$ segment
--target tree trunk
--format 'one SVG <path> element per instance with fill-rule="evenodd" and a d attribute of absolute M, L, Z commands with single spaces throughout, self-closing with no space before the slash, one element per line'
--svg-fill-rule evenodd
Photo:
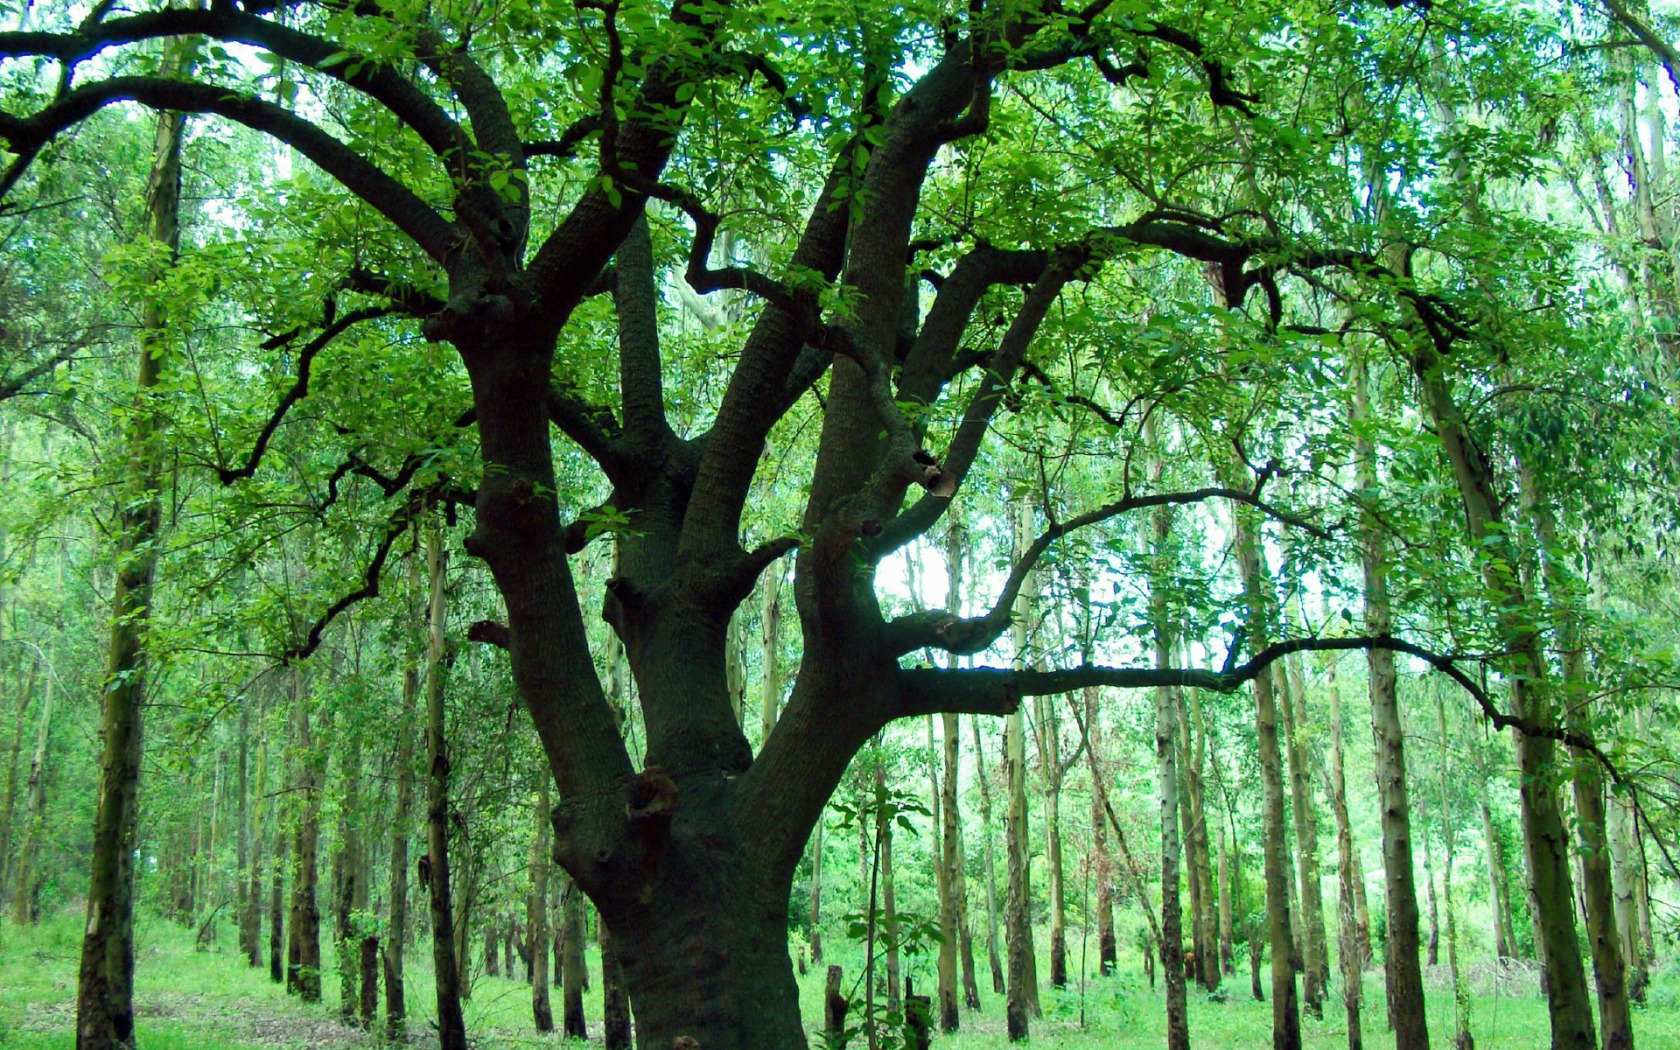
<path fill-rule="evenodd" d="M 296 746 L 300 755 L 298 786 L 301 795 L 293 861 L 295 870 L 291 909 L 294 916 L 288 950 L 289 963 L 288 986 L 306 1003 L 320 1002 L 322 993 L 319 902 L 318 904 L 320 796 L 321 775 L 318 766 L 320 759 L 310 725 L 308 692 L 303 686 L 303 673 L 294 670 L 292 677 L 293 697 L 296 713 Z"/>
<path fill-rule="evenodd" d="M 29 672 L 19 693 L 10 747 L 6 751 L 6 784 L 4 801 L 0 808 L 0 901 L 4 900 L 5 892 L 13 873 L 11 860 L 16 818 L 17 792 L 23 741 L 28 721 L 29 706 L 33 696 L 39 660 L 32 658 L 29 664 Z M 0 487 L 10 482 L 9 454 L 0 468 Z M 3 588 L 0 588 L 0 611 L 3 611 Z M 7 432 L 8 450 L 10 430 L 8 426 Z M 0 543 L 0 556 L 4 553 Z"/>
<path fill-rule="evenodd" d="M 127 469 L 117 515 L 116 583 L 111 602 L 111 623 L 101 725 L 101 757 L 88 898 L 77 994 L 77 1050 L 113 1050 L 133 1044 L 133 861 L 142 742 L 142 714 L 149 661 L 145 652 L 161 522 L 158 387 L 166 354 L 168 319 L 155 299 L 143 305 L 133 413 L 126 438 Z M 179 252 L 179 209 L 184 115 L 159 113 L 147 186 L 148 237 L 173 261 Z M 184 48 L 171 44 L 164 60 L 166 68 L 177 71 L 188 65 Z"/>
<path fill-rule="evenodd" d="M 1288 692 L 1280 691 L 1288 752 L 1300 893 L 1304 975 L 1303 1000 L 1314 1017 L 1322 1017 L 1324 992 L 1328 976 L 1324 913 L 1318 856 L 1317 809 L 1312 790 L 1312 768 L 1319 763 L 1307 739 L 1307 700 L 1300 654 L 1291 653 L 1284 663 Z"/>
<path fill-rule="evenodd" d="M 284 876 L 287 868 L 287 845 L 283 822 L 277 818 L 275 836 L 276 841 L 275 854 L 270 877 L 269 974 L 272 982 L 278 984 L 285 980 L 285 969 L 283 955 L 285 914 Z"/>
<path fill-rule="evenodd" d="M 760 747 L 773 731 L 783 690 L 783 678 L 780 671 L 780 642 L 782 567 L 778 561 L 763 574 L 762 597 L 762 671 L 760 713 Z"/>
<path fill-rule="evenodd" d="M 396 1043 L 406 1042 L 405 949 L 408 939 L 409 843 L 413 785 L 413 719 L 419 692 L 419 672 L 411 654 L 409 666 L 403 671 L 401 706 L 395 726 L 396 739 L 394 760 L 395 796 L 391 830 L 389 878 L 390 903 L 383 957 L 386 1013 L 386 1040 Z M 409 560 L 409 596 L 414 596 L 419 590 L 419 558 L 412 555 Z"/>
<path fill-rule="evenodd" d="M 972 726 L 975 742 L 975 756 L 976 778 L 980 789 L 981 809 L 981 825 L 984 842 L 984 858 L 986 878 L 986 910 L 987 926 L 986 947 L 994 994 L 1004 994 L 1006 987 L 999 946 L 998 913 L 996 895 L 995 848 L 991 833 L 992 821 L 991 788 L 984 755 L 985 749 L 979 716 L 974 716 Z"/>
<path fill-rule="evenodd" d="M 368 893 L 363 877 L 363 850 L 360 831 L 361 749 L 359 737 L 352 730 L 352 742 L 343 759 L 344 798 L 341 810 L 335 859 L 337 890 L 335 919 L 340 988 L 340 1018 L 346 1025 L 353 1024 L 360 1009 L 361 939 L 354 924 L 367 907 Z"/>
<path fill-rule="evenodd" d="M 273 807 L 268 797 L 268 756 L 269 750 L 266 707 L 259 706 L 257 714 L 257 760 L 253 790 L 254 796 L 249 825 L 250 845 L 248 880 L 244 910 L 239 919 L 242 928 L 248 965 L 254 968 L 260 968 L 263 962 L 262 941 L 262 927 L 264 884 L 264 865 L 263 840 L 265 827 Z"/>
<path fill-rule="evenodd" d="M 1217 868 L 1219 903 L 1219 928 L 1218 933 L 1219 966 L 1224 975 L 1235 975 L 1234 945 L 1235 923 L 1232 871 L 1224 821 L 1218 823 L 1217 848 L 1218 853 Z"/>
<path fill-rule="evenodd" d="M 498 930 L 494 921 L 486 924 L 483 943 L 484 959 L 483 968 L 486 976 L 500 977 L 501 973 L 498 938 Z M 509 976 L 513 976 L 510 971 Z"/>
<path fill-rule="evenodd" d="M 1395 1033 L 1397 1050 L 1428 1050 L 1427 1022 L 1419 957 L 1418 910 L 1413 871 L 1413 856 L 1404 739 L 1393 654 L 1385 649 L 1367 650 L 1368 680 L 1374 746 L 1373 761 L 1382 831 L 1386 902 L 1385 975 L 1387 1014 Z M 1368 634 L 1385 635 L 1393 630 L 1387 583 L 1388 559 L 1386 537 L 1379 522 L 1368 518 L 1362 526 L 1362 561 L 1365 596 L 1365 620 Z M 1352 367 L 1354 378 L 1354 421 L 1358 486 L 1365 491 L 1376 491 L 1378 482 L 1375 441 L 1366 433 L 1372 416 L 1365 357 L 1356 354 Z"/>
<path fill-rule="evenodd" d="M 1505 901 L 1506 889 L 1504 870 L 1503 844 L 1494 827 L 1491 809 L 1488 802 L 1487 785 L 1485 785 L 1479 802 L 1489 875 L 1489 898 L 1493 929 L 1496 960 L 1502 960 L 1514 957 L 1516 953 L 1510 934 L 1509 909 Z"/>
<path fill-rule="evenodd" d="M 952 1033 L 959 1031 L 958 982 L 959 916 L 955 885 L 961 874 L 961 858 L 959 854 L 957 796 L 958 743 L 956 735 L 958 723 L 956 714 L 946 713 L 941 716 L 943 733 L 942 752 L 945 775 L 942 781 L 935 780 L 938 788 L 937 807 L 940 830 L 937 886 L 938 890 L 941 939 L 937 959 L 938 1022 L 941 1032 Z"/>
<path fill-rule="evenodd" d="M 1355 849 L 1345 787 L 1342 712 L 1335 664 L 1332 660 L 1326 669 L 1331 737 L 1331 760 L 1329 774 L 1329 789 L 1337 835 L 1339 936 L 1338 947 L 1349 1050 L 1362 1050 L 1361 1004 L 1364 957 L 1360 944 L 1355 893 Z"/>
<path fill-rule="evenodd" d="M 629 999 L 623 969 L 614 938 L 607 923 L 603 919 L 598 926 L 602 966 L 603 1012 L 603 1036 L 606 1050 L 632 1050 L 632 1022 Z"/>
<path fill-rule="evenodd" d="M 446 736 L 445 667 L 446 631 L 445 584 L 447 556 L 435 516 L 426 523 L 429 590 L 428 641 L 426 653 L 427 851 L 421 874 L 429 893 L 440 1050 L 467 1050 L 461 1001 L 461 979 L 456 963 L 454 919 L 450 884 L 448 791 L 450 768 Z"/>
<path fill-rule="evenodd" d="M 36 859 L 44 821 L 46 797 L 45 767 L 50 743 L 50 733 L 55 704 L 55 676 L 51 674 L 50 669 L 42 688 L 42 702 L 35 743 L 25 787 L 26 809 L 14 877 L 14 921 L 20 925 L 35 920 Z M 35 679 L 33 664 L 26 695 Z"/>
<path fill-rule="evenodd" d="M 1431 839 L 1427 827 L 1428 821 L 1427 808 L 1424 814 L 1423 850 L 1427 905 L 1428 931 L 1425 947 L 1425 959 L 1427 967 L 1436 967 L 1439 963 L 1439 916 L 1435 885 L 1434 863 Z"/>
<path fill-rule="evenodd" d="M 1596 982 L 1604 1050 L 1631 1050 L 1634 1043 L 1627 984 L 1627 952 L 1617 924 L 1603 771 L 1591 753 L 1574 748 L 1572 784 L 1581 842 L 1582 895 Z M 1592 734 L 1587 706 L 1592 696 L 1578 619 L 1578 585 L 1564 562 L 1562 540 L 1539 473 L 1526 463 L 1520 473 L 1525 507 L 1533 518 L 1548 594 L 1557 645 L 1561 651 L 1562 699 L 1570 728 L 1588 737 Z"/>
<path fill-rule="evenodd" d="M 1536 727 L 1549 728 L 1553 722 L 1553 707 L 1546 688 L 1546 664 L 1536 628 L 1520 610 L 1528 606 L 1526 589 L 1514 570 L 1521 562 L 1510 545 L 1495 495 L 1492 468 L 1470 437 L 1438 361 L 1420 356 L 1414 366 L 1422 385 L 1426 409 L 1454 471 L 1465 509 L 1470 536 L 1479 553 L 1484 582 L 1499 609 L 1499 628 L 1510 655 L 1503 663 L 1511 681 L 1511 713 Z M 1554 1050 L 1592 1050 L 1595 1042 L 1592 1012 L 1575 926 L 1567 835 L 1552 782 L 1555 746 L 1550 738 L 1516 732 L 1525 844 L 1537 907 L 1537 923 L 1544 948 L 1548 1003 Z"/>
<path fill-rule="evenodd" d="M 1203 772 L 1205 767 L 1207 734 L 1199 689 L 1180 690 L 1181 755 L 1183 759 L 1184 811 L 1189 831 L 1184 841 L 1190 882 L 1195 887 L 1196 971 L 1199 985 L 1210 994 L 1219 988 L 1222 973 L 1217 942 L 1219 920 L 1212 851 L 1207 828 Z"/>
<path fill-rule="evenodd" d="M 876 825 L 882 918 L 885 936 L 886 1005 L 889 1013 L 899 1013 L 902 1006 L 902 981 L 900 939 L 896 903 L 893 856 L 894 820 L 882 810 L 876 810 Z M 886 769 L 884 759 L 877 750 L 875 763 L 876 797 L 878 802 L 886 798 Z"/>
<path fill-rule="evenodd" d="M 1180 876 L 1180 828 L 1177 762 L 1181 704 L 1174 687 L 1162 685 L 1155 688 L 1155 743 L 1161 861 L 1161 960 L 1165 982 L 1167 1050 L 1190 1050 L 1183 945 Z M 1171 578 L 1171 509 L 1163 505 L 1152 513 L 1153 540 L 1150 557 L 1150 615 L 1156 668 L 1172 667 L 1172 642 L 1177 634 L 1169 608 L 1166 581 Z M 1163 476 L 1163 461 L 1151 426 L 1145 431 L 1145 441 L 1157 450 L 1151 472 L 1152 483 L 1159 487 Z"/>
<path fill-rule="evenodd" d="M 252 953 L 256 931 L 254 926 L 247 925 L 248 902 L 250 874 L 250 813 L 249 796 L 250 788 L 248 763 L 251 713 L 249 703 L 241 703 L 237 738 L 236 827 L 235 899 L 233 915 L 238 927 L 238 950 L 241 955 L 249 957 Z"/>
<path fill-rule="evenodd" d="M 812 878 L 810 912 L 810 948 L 812 965 L 817 966 L 822 963 L 823 957 L 821 922 L 821 898 L 823 871 L 823 821 L 820 816 L 813 830 L 812 843 Z"/>
<path fill-rule="evenodd" d="M 1092 849 L 1091 856 L 1096 884 L 1096 921 L 1099 959 L 1098 974 L 1105 977 L 1113 976 L 1117 970 L 1118 957 L 1113 902 L 1114 864 L 1108 848 L 1106 822 L 1099 797 L 1094 790 L 1092 796 Z M 1097 776 L 1098 691 L 1094 686 L 1083 691 L 1088 739 L 1086 749 L 1093 782 Z"/>
<path fill-rule="evenodd" d="M 585 971 L 583 897 L 574 883 L 568 883 L 563 893 L 564 943 L 562 972 L 563 1033 L 567 1038 L 588 1039 L 583 1004 L 583 990 L 586 977 Z"/>
<path fill-rule="evenodd" d="M 1440 815 L 1445 853 L 1443 860 L 1443 898 L 1446 914 L 1446 932 L 1449 973 L 1455 1007 L 1454 1050 L 1473 1050 L 1474 1042 L 1469 1029 L 1469 992 L 1460 974 L 1452 885 L 1454 842 L 1454 829 L 1451 810 L 1451 782 L 1448 769 L 1449 743 L 1445 706 L 1440 689 L 1436 688 L 1435 693 L 1440 749 Z"/>
<path fill-rule="evenodd" d="M 1295 975 L 1296 965 L 1289 897 L 1289 866 L 1286 854 L 1286 805 L 1276 703 L 1273 691 L 1273 675 L 1262 673 L 1254 679 L 1257 733 L 1262 782 L 1264 822 L 1263 839 L 1266 900 L 1270 944 L 1274 1050 L 1298 1050 L 1302 1047 Z M 1262 568 L 1259 531 L 1250 514 L 1240 507 L 1234 512 L 1237 559 L 1250 611 L 1250 643 L 1256 652 L 1269 645 L 1272 595 Z"/>
<path fill-rule="evenodd" d="M 546 947 L 549 938 L 547 916 L 548 876 L 551 863 L 549 777 L 545 771 L 538 774 L 535 813 L 536 827 L 529 858 L 530 888 L 527 911 L 527 935 L 534 1024 L 538 1032 L 553 1032 L 554 1024 L 549 994 L 550 980 Z"/>

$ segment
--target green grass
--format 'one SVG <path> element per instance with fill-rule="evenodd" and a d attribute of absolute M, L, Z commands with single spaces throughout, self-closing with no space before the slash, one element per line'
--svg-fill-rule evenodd
<path fill-rule="evenodd" d="M 337 979 L 329 960 L 325 983 L 327 1006 L 304 1006 L 268 980 L 266 970 L 249 970 L 233 955 L 231 931 L 224 929 L 216 951 L 194 951 L 190 933 L 160 919 L 145 919 L 137 930 L 137 1030 L 142 1050 L 319 1050 L 370 1043 L 364 1035 L 336 1023 Z M 81 918 L 64 913 L 35 928 L 17 929 L 0 920 L 0 1050 L 70 1050 L 74 1045 L 74 991 Z M 1044 1017 L 1033 1026 L 1033 1045 L 1078 1050 L 1154 1050 L 1165 1043 L 1161 993 L 1148 989 L 1135 956 L 1123 958 L 1121 974 L 1087 982 L 1083 991 L 1043 988 Z M 511 1050 L 561 1042 L 530 1030 L 530 988 L 521 982 L 478 975 L 466 1013 L 469 1035 L 480 1050 Z M 1226 983 L 1230 1001 L 1214 1002 L 1193 989 L 1189 998 L 1192 1041 L 1197 1048 L 1269 1046 L 1270 1006 L 1249 999 L 1247 971 Z M 1479 1050 L 1538 1050 L 1549 1043 L 1545 1003 L 1534 991 L 1508 989 L 1497 996 L 1484 986 L 1474 1001 L 1471 1026 Z M 1680 969 L 1672 966 L 1657 974 L 1646 1006 L 1636 1012 L 1636 1039 L 1643 1050 L 1680 1047 Z M 990 982 L 982 972 L 983 1010 L 963 1015 L 963 1031 L 954 1039 L 936 1037 L 936 1043 L 963 1050 L 1005 1048 L 1001 998 L 989 993 Z M 433 1014 L 428 945 L 423 941 L 410 949 L 407 982 L 411 1032 L 428 1032 Z M 1324 1020 L 1303 1018 L 1306 1046 L 1319 1050 L 1346 1046 L 1340 999 L 1328 1004 Z M 1381 981 L 1368 975 L 1365 986 L 1365 1045 L 1373 1050 L 1392 1048 L 1393 1038 L 1383 1030 Z M 823 973 L 815 968 L 800 981 L 802 1009 L 808 1025 L 820 1025 Z M 1450 997 L 1432 983 L 1429 1005 L 1431 1031 L 1443 1046 L 1452 1027 Z M 585 1003 L 592 1034 L 599 1038 L 600 998 L 598 959 L 591 953 L 592 986 Z M 860 960 L 854 946 L 840 943 L 828 961 L 842 964 L 850 988 Z M 932 991 L 931 967 L 926 959 L 906 967 L 921 991 Z"/>

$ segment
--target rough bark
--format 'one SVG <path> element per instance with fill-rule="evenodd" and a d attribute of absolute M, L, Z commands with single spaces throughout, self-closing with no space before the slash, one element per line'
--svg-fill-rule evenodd
<path fill-rule="evenodd" d="M 319 850 L 322 776 L 320 766 L 324 753 L 317 747 L 309 718 L 310 700 L 300 671 L 291 675 L 295 712 L 295 746 L 298 753 L 296 789 L 299 794 L 292 861 L 294 870 L 291 905 L 292 921 L 288 946 L 288 990 L 295 991 L 305 1003 L 320 1002 L 322 995 L 322 962 L 320 942 L 319 875 Z"/>
<path fill-rule="evenodd" d="M 360 737 L 352 731 L 351 745 L 343 757 L 341 774 L 344 790 L 334 859 L 336 896 L 335 905 L 335 935 L 340 984 L 340 1017 L 344 1024 L 353 1024 L 359 1012 L 362 995 L 360 984 L 360 939 L 354 925 L 357 915 L 366 911 L 368 892 L 364 879 L 363 850 L 360 831 L 361 765 Z"/>
<path fill-rule="evenodd" d="M 401 705 L 393 730 L 396 736 L 393 762 L 395 784 L 390 843 L 389 889 L 390 901 L 383 955 L 387 1041 L 399 1043 L 406 1041 L 405 951 L 410 929 L 408 918 L 410 825 L 413 796 L 413 723 L 420 687 L 417 646 L 411 646 L 409 664 L 404 670 L 401 689 Z M 411 597 L 419 592 L 419 557 L 409 558 L 409 593 Z"/>
<path fill-rule="evenodd" d="M 629 998 L 625 985 L 623 970 L 610 928 L 604 921 L 598 926 L 602 966 L 603 1010 L 603 1036 L 606 1050 L 632 1050 L 632 1022 Z"/>
<path fill-rule="evenodd" d="M 1413 874 L 1411 816 L 1405 759 L 1405 746 L 1393 653 L 1372 648 L 1367 654 L 1367 673 L 1374 746 L 1373 764 L 1382 829 L 1387 935 L 1385 942 L 1386 1005 L 1390 1027 L 1395 1031 L 1397 1050 L 1427 1050 L 1429 1044 L 1419 954 L 1419 914 Z M 1374 634 L 1390 632 L 1393 624 L 1388 595 L 1388 557 L 1386 537 L 1375 518 L 1367 516 L 1361 528 L 1366 630 Z M 1371 413 L 1367 365 L 1364 356 L 1356 354 L 1353 364 L 1357 475 L 1360 488 L 1376 492 L 1378 482 L 1375 441 L 1367 432 Z"/>

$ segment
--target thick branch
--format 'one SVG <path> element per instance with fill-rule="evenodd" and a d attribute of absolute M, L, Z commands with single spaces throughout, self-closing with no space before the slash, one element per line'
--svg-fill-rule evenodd
<path fill-rule="evenodd" d="M 133 101 L 155 109 L 218 115 L 269 135 L 295 148 L 398 227 L 432 258 L 443 261 L 455 244 L 452 226 L 403 184 L 322 129 L 282 107 L 219 86 L 166 80 L 152 77 L 116 77 L 77 88 L 28 118 L 0 114 L 0 136 L 12 151 L 27 155 L 104 107 L 119 101 Z"/>

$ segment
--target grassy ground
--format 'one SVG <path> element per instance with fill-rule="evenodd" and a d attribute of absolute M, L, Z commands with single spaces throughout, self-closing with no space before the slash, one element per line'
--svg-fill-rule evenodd
<path fill-rule="evenodd" d="M 266 971 L 247 970 L 232 953 L 230 932 L 224 931 L 220 951 L 194 951 L 190 933 L 158 920 L 145 920 L 137 930 L 137 1027 L 142 1050 L 311 1050 L 373 1044 L 365 1035 L 339 1025 L 330 1007 L 302 1005 L 267 980 Z M 67 913 L 31 930 L 0 925 L 0 1050 L 70 1050 L 74 1045 L 74 990 L 81 918 Z M 1115 977 L 1089 981 L 1083 991 L 1044 989 L 1044 1018 L 1034 1025 L 1033 1045 L 1082 1050 L 1153 1050 L 1165 1042 L 1161 1002 L 1134 966 Z M 1496 991 L 1485 972 L 1479 972 L 1471 1025 L 1479 1050 L 1535 1050 L 1548 1044 L 1545 1004 L 1525 981 L 1504 981 Z M 476 1047 L 501 1050 L 558 1043 L 530 1031 L 529 988 L 521 982 L 480 976 L 467 1009 L 468 1030 Z M 1246 972 L 1229 984 L 1230 1002 L 1214 1002 L 1194 991 L 1189 1004 L 1192 1041 L 1198 1047 L 1263 1047 L 1269 1044 L 1270 1007 L 1248 999 Z M 1653 984 L 1649 1005 L 1638 1012 L 1636 1036 L 1643 1050 L 1680 1049 L 1680 973 L 1670 967 Z M 935 1042 L 963 1050 L 1005 1047 L 1000 997 L 985 994 L 982 1013 L 964 1015 L 961 1035 Z M 416 1043 L 435 1046 L 428 1005 L 432 992 L 423 944 L 411 954 L 408 994 Z M 1373 1050 L 1393 1047 L 1392 1037 L 1383 1031 L 1380 980 L 1366 979 L 1365 1045 Z M 1321 1021 L 1304 1018 L 1307 1047 L 1321 1050 L 1346 1046 L 1340 1004 Z M 1430 1027 L 1443 1047 L 1451 1025 L 1451 1000 L 1442 988 L 1431 991 Z M 822 974 L 815 972 L 801 979 L 802 1007 L 808 1023 L 821 1023 Z M 599 1038 L 599 968 L 590 956 L 595 981 L 585 1004 L 593 1035 Z M 337 1003 L 336 975 L 329 971 L 325 979 L 327 1003 Z M 849 979 L 856 973 L 856 957 L 840 957 Z M 917 985 L 932 984 L 924 963 Z"/>

